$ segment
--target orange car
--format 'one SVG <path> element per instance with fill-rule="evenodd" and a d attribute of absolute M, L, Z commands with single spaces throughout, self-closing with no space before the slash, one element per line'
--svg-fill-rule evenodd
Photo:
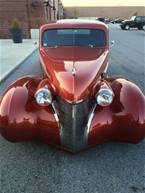
<path fill-rule="evenodd" d="M 145 137 L 145 99 L 144 95 L 136 85 L 126 79 L 117 77 L 107 78 L 106 73 L 108 65 L 109 43 L 109 36 L 108 27 L 104 24 L 100 22 L 75 19 L 76 20 L 62 20 L 52 23 L 43 25 L 40 29 L 40 44 L 39 48 L 41 64 L 44 72 L 44 77 L 27 76 L 20 79 L 7 88 L 2 97 L 0 105 L 0 126 L 2 136 L 8 140 L 14 142 L 32 140 L 38 140 L 42 142 L 74 153 L 82 150 L 111 140 L 115 140 L 132 143 L 137 143 Z"/>

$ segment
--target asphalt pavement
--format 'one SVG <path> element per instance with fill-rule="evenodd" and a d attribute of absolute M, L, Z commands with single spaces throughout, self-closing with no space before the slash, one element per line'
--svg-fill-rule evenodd
<path fill-rule="evenodd" d="M 122 143 L 112 142 L 96 146 L 96 148 L 87 150 L 75 155 L 72 155 L 62 151 L 53 148 L 46 145 L 32 142 L 20 143 L 11 143 L 0 137 L 0 193 L 145 193 L 145 140 L 136 145 Z M 124 31 L 119 29 L 118 25 L 110 25 L 110 39 L 115 41 L 115 46 L 112 48 L 110 58 L 110 65 L 108 71 L 109 75 L 121 75 L 133 81 L 145 92 L 145 44 L 145 32 L 136 30 Z M 27 74 L 40 74 L 38 51 L 35 51 L 30 58 L 20 65 L 12 75 L 0 85 L 0 93 L 11 83 L 16 79 Z"/>

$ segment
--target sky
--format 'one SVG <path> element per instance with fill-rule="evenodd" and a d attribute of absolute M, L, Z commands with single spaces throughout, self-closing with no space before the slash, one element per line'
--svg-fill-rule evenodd
<path fill-rule="evenodd" d="M 61 0 L 64 6 L 145 6 L 145 0 Z"/>

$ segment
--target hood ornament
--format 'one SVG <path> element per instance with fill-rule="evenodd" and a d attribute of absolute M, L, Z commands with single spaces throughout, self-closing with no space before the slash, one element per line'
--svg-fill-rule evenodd
<path fill-rule="evenodd" d="M 72 75 L 75 76 L 76 74 L 76 68 L 74 66 L 72 69 Z"/>

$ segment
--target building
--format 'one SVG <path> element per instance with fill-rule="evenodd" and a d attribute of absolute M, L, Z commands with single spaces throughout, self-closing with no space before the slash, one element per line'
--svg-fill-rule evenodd
<path fill-rule="evenodd" d="M 50 21 L 59 19 L 64 17 L 64 9 L 61 0 L 0 0 L 0 38 L 10 38 L 10 33 L 11 23 L 13 18 L 18 18 L 21 24 L 23 31 L 23 37 L 26 38 L 30 38 L 30 29 L 35 28 L 39 28 L 39 26 L 45 23 Z"/>
<path fill-rule="evenodd" d="M 85 17 L 103 17 L 116 18 L 120 18 L 124 19 L 129 18 L 133 15 L 145 15 L 145 7 L 134 7 L 129 6 L 125 7 L 126 6 L 110 7 L 112 6 L 106 7 L 102 7 L 98 6 L 100 7 L 66 7 L 66 15 L 68 18 Z"/>

